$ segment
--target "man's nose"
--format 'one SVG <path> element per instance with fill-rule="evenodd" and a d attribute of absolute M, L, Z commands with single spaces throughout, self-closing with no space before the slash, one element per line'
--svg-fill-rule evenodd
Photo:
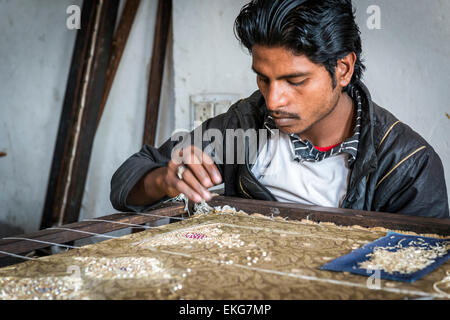
<path fill-rule="evenodd" d="M 285 93 L 283 89 L 280 85 L 280 84 L 275 83 L 271 83 L 268 89 L 268 92 L 266 98 L 266 105 L 268 109 L 272 111 L 276 111 L 285 106 L 286 106 L 286 100 Z"/>

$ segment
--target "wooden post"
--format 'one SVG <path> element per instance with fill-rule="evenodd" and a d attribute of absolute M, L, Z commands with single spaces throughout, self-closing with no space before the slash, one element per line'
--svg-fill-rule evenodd
<path fill-rule="evenodd" d="M 146 114 L 144 131 L 143 144 L 154 145 L 156 134 L 160 100 L 162 83 L 166 52 L 168 40 L 170 24 L 172 12 L 172 0 L 159 0 L 158 7 L 154 38 L 150 72 Z"/>
<path fill-rule="evenodd" d="M 99 110 L 105 85 L 105 79 L 119 4 L 119 0 L 91 0 L 83 2 L 81 21 L 81 28 L 77 34 L 58 132 L 41 224 L 41 229 L 74 222 L 78 220 L 89 164 L 97 123 Z"/>
<path fill-rule="evenodd" d="M 98 127 L 114 80 L 130 33 L 135 19 L 136 14 L 140 5 L 141 0 L 127 0 L 118 26 L 113 39 L 111 54 L 106 75 L 106 82 L 98 117 Z"/>

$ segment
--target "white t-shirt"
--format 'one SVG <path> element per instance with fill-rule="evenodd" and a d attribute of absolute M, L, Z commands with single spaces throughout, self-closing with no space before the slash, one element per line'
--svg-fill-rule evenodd
<path fill-rule="evenodd" d="M 288 135 L 279 131 L 279 135 L 275 135 L 268 137 L 267 143 L 263 146 L 253 167 L 252 172 L 261 184 L 263 184 L 274 196 L 279 202 L 287 202 L 298 203 L 328 207 L 340 207 L 346 195 L 350 171 L 348 167 L 348 153 L 342 153 L 317 162 L 308 162 L 310 161 L 299 162 L 294 160 L 295 155 L 292 143 Z"/>

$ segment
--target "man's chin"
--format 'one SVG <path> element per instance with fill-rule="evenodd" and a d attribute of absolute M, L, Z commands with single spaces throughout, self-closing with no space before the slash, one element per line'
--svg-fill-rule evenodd
<path fill-rule="evenodd" d="M 278 126 L 279 131 L 285 134 L 291 135 L 292 134 L 301 134 L 304 130 L 303 128 L 299 128 L 295 126 Z"/>

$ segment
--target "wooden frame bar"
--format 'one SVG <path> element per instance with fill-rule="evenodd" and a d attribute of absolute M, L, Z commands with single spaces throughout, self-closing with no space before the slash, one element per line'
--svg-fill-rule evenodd
<path fill-rule="evenodd" d="M 18 238 L 24 238 L 61 244 L 90 237 L 92 237 L 92 235 L 62 230 L 58 230 L 46 229 L 31 234 L 14 236 Z M 64 225 L 60 227 L 82 231 L 101 234 L 128 228 L 127 226 L 99 221 L 85 221 Z M 47 244 L 24 240 L 10 240 L 0 239 L 0 251 L 16 254 L 21 254 L 35 250 L 50 247 Z M 161 217 L 139 215 L 132 213 L 117 213 L 115 214 L 97 218 L 98 219 L 131 224 L 143 224 L 161 219 Z M 184 203 L 175 202 L 162 205 L 148 213 L 160 216 L 173 217 L 183 216 L 185 206 Z M 0 253 L 0 258 L 7 256 Z"/>
<path fill-rule="evenodd" d="M 330 222 L 340 226 L 351 226 L 355 225 L 368 228 L 382 227 L 387 229 L 425 234 L 435 234 L 443 236 L 450 236 L 450 219 L 441 219 L 410 216 L 399 214 L 386 213 L 334 208 L 329 208 L 288 203 L 264 201 L 221 196 L 217 196 L 207 203 L 211 206 L 230 206 L 248 213 L 257 213 L 268 216 L 284 218 L 290 220 L 300 220 L 305 219 L 316 222 Z M 19 237 L 61 244 L 90 237 L 90 235 L 61 230 L 53 230 L 49 229 Z M 130 227 L 99 221 L 86 221 L 66 225 L 61 227 L 77 230 L 102 234 Z M 49 245 L 20 240 L 0 240 L 0 251 L 18 254 L 48 247 Z M 132 213 L 119 213 L 103 217 L 97 219 L 140 225 L 153 221 L 161 219 L 160 217 L 145 216 Z M 184 214 L 185 204 L 181 202 L 174 202 L 161 205 L 148 213 L 168 217 L 178 217 Z M 190 206 L 190 212 L 192 212 L 193 203 L 189 202 Z M 0 252 L 0 259 L 4 256 Z"/>
<path fill-rule="evenodd" d="M 228 205 L 234 207 L 238 210 L 242 210 L 248 213 L 259 213 L 268 216 L 280 217 L 292 220 L 300 220 L 305 219 L 317 222 L 330 222 L 342 226 L 349 226 L 356 225 L 367 228 L 380 227 L 393 230 L 407 231 L 424 234 L 435 234 L 443 236 L 450 236 L 450 219 L 445 219 L 429 218 L 388 213 L 364 211 L 338 208 L 330 208 L 297 204 L 277 202 L 253 200 L 230 197 L 217 196 L 207 203 L 212 206 L 221 206 Z"/>

